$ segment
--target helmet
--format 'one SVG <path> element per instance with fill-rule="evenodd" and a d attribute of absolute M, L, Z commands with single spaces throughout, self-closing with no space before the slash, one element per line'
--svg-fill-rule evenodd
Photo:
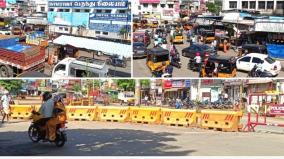
<path fill-rule="evenodd" d="M 198 52 L 196 52 L 196 56 L 200 56 L 200 53 Z"/>
<path fill-rule="evenodd" d="M 52 94 L 49 92 L 44 92 L 42 96 L 43 101 L 46 101 L 50 99 L 51 97 L 52 99 Z"/>

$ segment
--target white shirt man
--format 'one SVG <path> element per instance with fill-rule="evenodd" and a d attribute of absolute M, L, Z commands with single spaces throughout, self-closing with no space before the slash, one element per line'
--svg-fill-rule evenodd
<path fill-rule="evenodd" d="M 5 114 L 9 114 L 10 112 L 10 100 L 9 96 L 5 93 L 1 98 L 1 99 L 3 110 Z"/>

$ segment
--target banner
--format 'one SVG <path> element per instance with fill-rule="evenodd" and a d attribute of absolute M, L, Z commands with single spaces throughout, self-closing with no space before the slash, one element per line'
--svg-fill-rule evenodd
<path fill-rule="evenodd" d="M 55 1 L 49 1 L 48 3 L 48 7 L 56 7 L 77 8 L 127 8 L 128 6 L 128 0 L 86 0 L 62 1 L 57 1 L 53 0 Z"/>
<path fill-rule="evenodd" d="M 272 115 L 277 115 L 284 116 L 284 105 L 273 105 L 269 107 L 270 109 L 270 110 L 269 114 Z"/>
<path fill-rule="evenodd" d="M 94 14 L 90 14 L 90 20 L 99 20 L 114 21 L 130 22 L 131 20 L 131 15 L 127 14 L 117 14 L 101 13 L 96 13 Z"/>

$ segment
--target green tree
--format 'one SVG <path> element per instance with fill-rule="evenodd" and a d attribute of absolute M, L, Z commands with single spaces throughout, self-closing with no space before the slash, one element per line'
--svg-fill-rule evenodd
<path fill-rule="evenodd" d="M 11 93 L 17 93 L 21 88 L 22 90 L 22 84 L 25 82 L 21 80 L 0 80 L 0 86 L 1 86 L 3 87 Z"/>
<path fill-rule="evenodd" d="M 222 5 L 219 1 L 218 2 L 212 3 L 208 2 L 206 3 L 206 7 L 207 7 L 209 12 L 216 14 L 219 14 L 220 10 L 221 12 Z"/>
<path fill-rule="evenodd" d="M 148 79 L 141 79 L 140 82 L 142 88 L 150 88 L 150 80 Z"/>
<path fill-rule="evenodd" d="M 119 88 L 124 90 L 125 91 L 134 91 L 135 89 L 135 80 L 131 79 L 116 79 L 118 80 L 114 80 L 117 84 Z"/>
<path fill-rule="evenodd" d="M 121 35 L 125 40 L 127 36 L 127 32 L 128 33 L 126 28 L 124 27 L 122 27 L 119 32 L 120 36 Z"/>
<path fill-rule="evenodd" d="M 76 83 L 73 87 L 72 89 L 74 90 L 72 91 L 79 92 L 81 91 L 81 86 L 80 85 Z"/>

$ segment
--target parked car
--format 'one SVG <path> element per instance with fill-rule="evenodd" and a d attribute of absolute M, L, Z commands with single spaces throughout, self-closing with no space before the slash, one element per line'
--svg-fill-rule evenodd
<path fill-rule="evenodd" d="M 244 44 L 241 49 L 242 56 L 243 55 L 245 55 L 251 53 L 257 53 L 264 54 L 268 54 L 266 46 L 262 45 L 252 44 Z"/>
<path fill-rule="evenodd" d="M 146 57 L 147 55 L 147 49 L 144 43 L 142 42 L 134 42 L 133 45 L 133 58 L 135 58 Z"/>
<path fill-rule="evenodd" d="M 254 67 L 254 66 L 258 64 L 262 64 L 262 68 L 263 67 L 273 75 L 273 76 L 277 76 L 279 73 L 281 69 L 281 65 L 280 61 L 275 60 L 273 59 L 267 55 L 262 54 L 258 53 L 251 53 L 242 57 L 237 60 L 236 65 L 238 70 L 249 71 L 251 71 Z"/>
<path fill-rule="evenodd" d="M 122 58 L 121 58 L 117 55 L 113 55 L 109 57 L 110 58 L 106 60 L 106 62 L 108 65 L 112 65 L 112 66 L 125 68 L 127 67 L 127 63 L 126 59 Z"/>
<path fill-rule="evenodd" d="M 192 46 L 185 48 L 182 50 L 182 56 L 187 57 L 193 59 L 195 56 L 197 52 L 199 52 L 201 57 L 205 57 L 206 52 L 209 56 L 213 56 L 217 54 L 217 51 L 207 45 L 201 44 L 193 44 Z"/>

